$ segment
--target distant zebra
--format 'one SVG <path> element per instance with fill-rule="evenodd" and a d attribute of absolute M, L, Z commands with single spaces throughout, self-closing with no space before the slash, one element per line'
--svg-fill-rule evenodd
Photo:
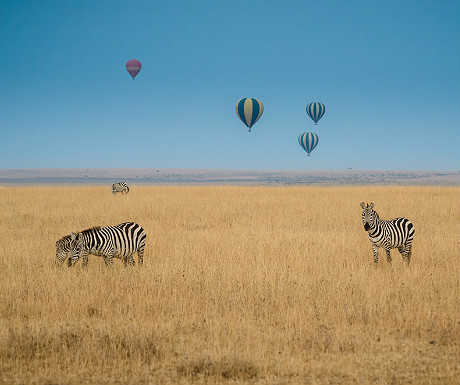
<path fill-rule="evenodd" d="M 119 183 L 114 183 L 112 186 L 112 192 L 114 195 L 118 192 L 119 192 L 127 194 L 129 192 L 129 188 L 128 185 L 124 182 L 117 182 Z"/>
<path fill-rule="evenodd" d="M 56 241 L 56 264 L 60 265 L 61 264 L 66 260 L 70 251 L 71 235 L 67 235 Z M 86 256 L 83 260 L 83 266 L 86 266 L 88 263 L 88 257 L 86 254 Z M 95 250 L 94 252 L 89 254 L 98 255 Z"/>
<path fill-rule="evenodd" d="M 143 228 L 137 224 L 132 222 L 127 222 L 115 226 L 103 227 L 94 227 L 78 233 L 71 233 L 70 252 L 70 256 L 68 260 L 68 265 L 72 266 L 82 257 L 85 264 L 85 257 L 87 261 L 88 254 L 99 255 L 103 257 L 107 266 L 111 265 L 114 257 L 123 260 L 125 267 L 127 264 L 134 265 L 133 253 L 137 252 L 139 265 L 143 265 L 143 256 L 146 238 L 146 234 Z"/>
<path fill-rule="evenodd" d="M 397 218 L 390 220 L 381 220 L 378 215 L 373 209 L 375 203 L 366 204 L 361 201 L 362 215 L 362 219 L 364 228 L 368 233 L 372 247 L 374 256 L 374 262 L 378 263 L 378 251 L 379 247 L 383 247 L 386 252 L 388 262 L 391 262 L 390 249 L 395 248 L 401 253 L 404 260 L 409 264 L 411 256 L 411 248 L 415 230 L 413 224 L 406 218 Z"/>

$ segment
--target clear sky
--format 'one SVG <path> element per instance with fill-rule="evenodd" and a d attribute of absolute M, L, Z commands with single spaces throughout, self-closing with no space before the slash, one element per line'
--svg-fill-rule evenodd
<path fill-rule="evenodd" d="M 293 169 L 434 170 L 456 171 L 460 169 L 460 1 L 454 0 L 269 1 L 140 0 L 132 1 L 3 0 L 0 9 L 0 56 L 2 67 L 0 74 L 0 168 L 111 168 L 134 167 L 161 168 L 259 169 L 273 170 Z M 255 97 L 264 103 L 264 112 L 250 134 L 235 113 L 235 103 L 243 97 Z M 308 158 L 297 141 L 302 132 L 316 132 L 320 143 Z M 312 101 L 324 102 L 327 112 L 316 127 L 306 114 L 305 106 Z M 134 82 L 124 67 L 129 59 L 139 59 L 144 66 Z"/>

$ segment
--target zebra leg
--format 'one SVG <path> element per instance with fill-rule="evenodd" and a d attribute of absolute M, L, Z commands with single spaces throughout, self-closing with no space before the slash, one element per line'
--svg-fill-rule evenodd
<path fill-rule="evenodd" d="M 390 249 L 385 249 L 387 257 L 387 260 L 390 264 L 392 261 L 391 255 L 390 253 Z"/>
<path fill-rule="evenodd" d="M 108 267 L 112 267 L 113 263 L 113 252 L 108 254 L 104 257 L 104 260 L 107 268 Z"/>
<path fill-rule="evenodd" d="M 133 256 L 133 254 L 130 254 L 127 258 L 127 263 L 132 267 L 136 266 L 135 265 L 135 262 Z"/>
<path fill-rule="evenodd" d="M 405 262 L 409 265 L 411 257 L 411 243 L 406 243 L 405 247 L 404 248 L 404 253 L 402 253 L 403 258 Z"/>
<path fill-rule="evenodd" d="M 106 267 L 111 268 L 113 265 L 113 257 L 108 257 L 104 259 L 106 266 Z"/>
<path fill-rule="evenodd" d="M 372 245 L 373 252 L 374 256 L 374 263 L 377 264 L 378 262 L 378 247 L 376 245 Z"/>
<path fill-rule="evenodd" d="M 136 265 L 132 254 L 129 254 L 131 255 L 125 256 L 123 258 L 124 267 L 127 267 L 128 263 L 131 267 Z"/>
<path fill-rule="evenodd" d="M 87 267 L 88 265 L 88 254 L 84 254 L 82 260 L 82 265 L 83 267 Z"/>
<path fill-rule="evenodd" d="M 139 266 L 142 266 L 143 264 L 143 259 L 144 247 L 141 248 L 137 251 L 138 255 L 138 262 Z"/>

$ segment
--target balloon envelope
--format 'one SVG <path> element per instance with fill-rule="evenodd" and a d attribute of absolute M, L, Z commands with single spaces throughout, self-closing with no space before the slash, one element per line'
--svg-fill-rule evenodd
<path fill-rule="evenodd" d="M 308 104 L 306 108 L 306 111 L 310 118 L 317 124 L 317 123 L 325 113 L 325 107 L 323 103 L 318 102 L 314 102 L 309 104 Z"/>
<path fill-rule="evenodd" d="M 134 79 L 141 69 L 142 66 L 140 61 L 135 59 L 131 59 L 133 60 L 129 60 L 126 64 L 126 68 L 129 73 L 132 77 L 134 81 Z"/>
<path fill-rule="evenodd" d="M 307 132 L 309 133 L 304 133 L 300 135 L 298 139 L 301 146 L 307 153 L 308 156 L 310 156 L 310 152 L 317 146 L 319 139 L 317 135 L 318 134 Z"/>
<path fill-rule="evenodd" d="M 263 104 L 258 99 L 252 98 L 243 98 L 237 102 L 236 107 L 236 112 L 241 121 L 249 128 L 249 132 L 251 131 L 251 127 L 258 121 L 262 114 L 264 109 Z"/>

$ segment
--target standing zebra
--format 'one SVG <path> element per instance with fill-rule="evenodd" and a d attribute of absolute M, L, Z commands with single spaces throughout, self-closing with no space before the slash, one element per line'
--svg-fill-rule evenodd
<path fill-rule="evenodd" d="M 374 255 L 374 262 L 378 263 L 378 251 L 379 247 L 383 247 L 386 252 L 388 262 L 391 262 L 390 249 L 395 248 L 401 253 L 404 260 L 409 264 L 411 256 L 411 247 L 415 231 L 413 224 L 406 218 L 397 218 L 390 220 L 381 220 L 378 215 L 373 209 L 375 203 L 366 204 L 361 201 L 362 215 L 362 219 L 364 228 L 368 233 Z"/>
<path fill-rule="evenodd" d="M 67 235 L 56 241 L 56 264 L 59 265 L 63 263 L 67 258 L 70 251 L 71 235 Z M 86 255 L 83 260 L 83 266 L 87 266 L 88 262 L 88 256 Z M 93 251 L 93 252 L 88 254 L 99 255 L 97 251 Z M 98 230 L 101 227 L 97 227 Z"/>
<path fill-rule="evenodd" d="M 129 188 L 128 185 L 124 182 L 117 182 L 119 183 L 114 183 L 112 186 L 112 192 L 114 195 L 118 192 L 119 192 L 127 194 L 129 192 Z"/>
<path fill-rule="evenodd" d="M 143 265 L 143 256 L 146 238 L 146 234 L 143 228 L 134 222 L 127 222 L 115 226 L 103 227 L 105 228 L 95 227 L 91 228 L 78 233 L 71 233 L 70 252 L 70 256 L 68 262 L 69 267 L 73 265 L 81 258 L 87 259 L 88 254 L 99 255 L 103 257 L 107 266 L 111 266 L 114 257 L 123 260 L 125 267 L 129 262 L 130 266 L 135 264 L 133 254 L 137 252 L 139 265 Z"/>

